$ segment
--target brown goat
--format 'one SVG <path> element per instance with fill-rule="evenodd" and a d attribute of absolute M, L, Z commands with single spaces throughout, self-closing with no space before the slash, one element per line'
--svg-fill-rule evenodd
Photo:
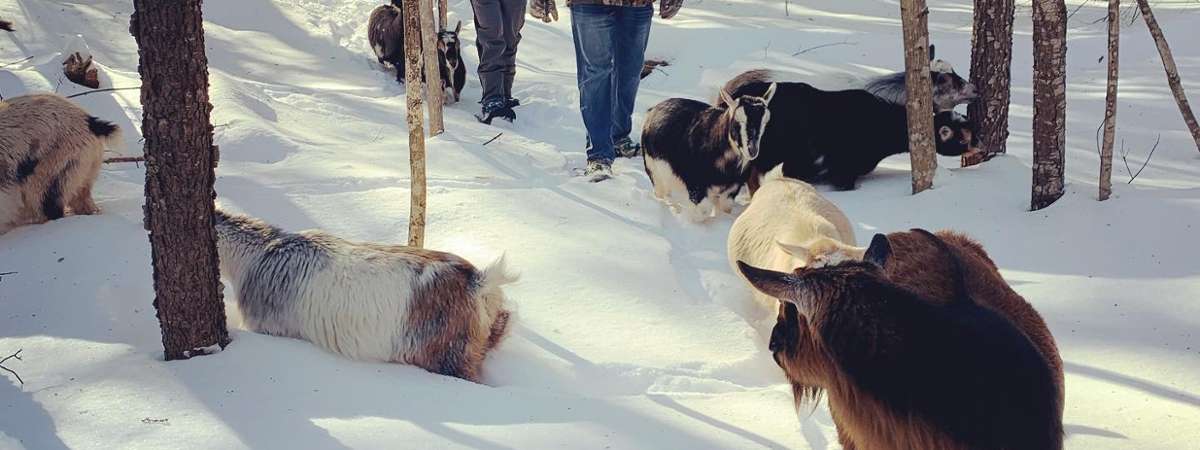
<path fill-rule="evenodd" d="M 851 261 L 821 268 L 799 269 L 793 274 L 769 271 L 739 263 L 740 270 L 757 289 L 786 303 L 772 336 L 771 351 L 792 384 L 798 406 L 828 390 L 829 406 L 845 449 L 1049 449 L 1062 449 L 1061 398 L 1053 371 L 1037 347 L 1006 316 L 971 299 L 957 252 L 939 238 L 924 232 L 942 256 L 950 260 L 952 293 L 948 303 L 926 298 L 888 279 L 883 269 L 892 251 L 886 236 L 877 234 L 862 261 Z"/>
<path fill-rule="evenodd" d="M 122 142 L 119 126 L 90 115 L 83 109 L 61 96 L 54 94 L 32 94 L 0 101 L 0 235 L 17 226 L 41 223 L 63 217 L 68 211 L 74 214 L 96 214 L 99 210 L 91 197 L 91 190 L 101 166 L 105 146 L 115 148 Z"/>

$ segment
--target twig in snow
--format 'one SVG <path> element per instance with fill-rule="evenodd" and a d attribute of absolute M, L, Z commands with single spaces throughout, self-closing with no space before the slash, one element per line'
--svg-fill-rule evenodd
<path fill-rule="evenodd" d="M 487 145 L 501 137 L 503 135 L 503 131 L 492 138 L 482 144 L 483 146 L 487 146 Z"/>
<path fill-rule="evenodd" d="M 0 368 L 10 373 L 14 376 L 22 386 L 24 384 L 23 380 L 17 372 L 2 365 L 6 362 L 11 359 L 15 359 L 19 361 L 24 361 L 19 355 L 23 349 L 19 349 L 15 353 L 0 360 Z"/>
<path fill-rule="evenodd" d="M 144 156 L 139 156 L 135 157 L 117 157 L 107 158 L 102 161 L 106 164 L 113 163 L 130 163 L 128 162 L 139 163 L 144 162 L 145 160 Z"/>
<path fill-rule="evenodd" d="M 117 91 L 128 90 L 141 89 L 140 86 L 138 87 L 109 88 L 100 89 L 96 89 L 66 96 L 66 98 L 71 98 L 102 92 Z M 60 85 L 61 83 L 61 77 L 60 79 Z"/>
<path fill-rule="evenodd" d="M 829 43 L 803 49 L 792 54 L 792 56 L 798 56 L 809 52 L 815 50 L 828 47 L 840 45 L 849 45 L 853 46 L 859 44 L 856 42 L 841 41 L 841 42 Z"/>
<path fill-rule="evenodd" d="M 11 272 L 0 272 L 0 281 L 2 281 L 4 276 L 9 275 L 14 275 L 18 273 L 18 272 L 13 271 Z"/>
<path fill-rule="evenodd" d="M 1154 145 L 1148 154 L 1146 159 L 1143 164 L 1136 173 L 1132 171 L 1127 160 L 1127 156 L 1129 152 L 1125 149 L 1124 140 L 1122 140 L 1121 152 L 1121 156 L 1126 168 L 1127 172 L 1130 176 L 1130 179 L 1127 184 L 1132 184 L 1136 178 L 1144 169 L 1148 164 L 1154 152 L 1157 148 L 1161 140 L 1161 134 L 1159 134 Z"/>
<path fill-rule="evenodd" d="M 7 63 L 0 65 L 0 68 L 4 68 L 13 65 L 28 61 L 34 58 L 34 56 L 29 56 L 25 58 L 20 60 Z"/>

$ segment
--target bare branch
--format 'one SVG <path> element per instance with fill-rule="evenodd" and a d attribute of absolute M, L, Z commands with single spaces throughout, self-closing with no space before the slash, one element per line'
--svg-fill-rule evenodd
<path fill-rule="evenodd" d="M 858 45 L 858 42 L 850 42 L 847 40 L 843 40 L 845 41 L 824 44 L 803 49 L 792 54 L 792 56 L 798 56 L 818 49 L 841 45 L 848 45 L 853 46 Z"/>
<path fill-rule="evenodd" d="M 91 90 L 66 96 L 66 98 L 73 98 L 90 94 L 104 92 L 116 91 L 141 89 L 140 85 L 139 87 L 108 88 Z"/>
<path fill-rule="evenodd" d="M 23 361 L 23 359 L 19 356 L 23 349 L 18 349 L 15 353 L 0 360 L 0 369 L 1 369 L 10 373 L 16 378 L 18 382 L 22 385 L 24 384 L 23 380 L 17 372 L 2 365 L 11 359 L 15 359 L 19 361 Z"/>
<path fill-rule="evenodd" d="M 108 158 L 102 161 L 106 164 L 113 163 L 129 163 L 131 162 L 136 163 L 140 163 L 145 161 L 144 156 L 139 156 L 135 157 L 118 157 Z"/>
<path fill-rule="evenodd" d="M 496 140 L 501 137 L 504 134 L 501 132 L 481 145 L 485 146 Z"/>

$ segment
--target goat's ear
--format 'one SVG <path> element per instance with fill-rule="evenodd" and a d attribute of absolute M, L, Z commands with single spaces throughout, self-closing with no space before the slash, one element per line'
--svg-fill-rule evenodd
<path fill-rule="evenodd" d="M 864 261 L 871 263 L 881 268 L 885 266 L 887 260 L 890 258 L 892 251 L 890 243 L 886 235 L 880 233 L 875 235 L 863 256 Z"/>
<path fill-rule="evenodd" d="M 460 20 L 459 20 L 454 31 L 455 34 L 457 35 L 461 30 L 462 25 L 462 21 Z"/>
<path fill-rule="evenodd" d="M 729 110 L 733 110 L 737 104 L 733 97 L 723 88 L 719 90 L 720 98 L 726 105 Z"/>
<path fill-rule="evenodd" d="M 790 244 L 784 243 L 780 241 L 776 241 L 777 246 L 786 253 L 791 256 L 801 258 L 807 260 L 811 255 L 810 249 L 802 245 Z"/>
<path fill-rule="evenodd" d="M 774 82 L 772 82 L 769 87 L 764 96 L 764 102 L 769 105 L 774 95 L 775 95 L 778 84 Z"/>
<path fill-rule="evenodd" d="M 932 44 L 930 44 L 928 54 L 929 52 L 929 59 L 931 62 L 935 60 L 935 46 Z"/>
<path fill-rule="evenodd" d="M 738 261 L 737 264 L 740 271 L 755 289 L 774 298 L 795 303 L 797 295 L 797 287 L 799 280 L 791 274 L 754 267 L 742 261 Z"/>

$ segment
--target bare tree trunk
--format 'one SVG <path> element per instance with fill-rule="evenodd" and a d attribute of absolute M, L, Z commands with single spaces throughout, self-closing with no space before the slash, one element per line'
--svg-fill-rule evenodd
<path fill-rule="evenodd" d="M 440 72 L 440 65 L 437 52 L 437 33 L 433 22 L 434 20 L 433 0 L 407 0 L 411 1 L 417 1 L 419 10 L 420 28 L 424 66 L 423 64 L 426 83 L 425 89 L 429 118 L 430 136 L 444 133 L 443 111 L 445 95 Z"/>
<path fill-rule="evenodd" d="M 1064 193 L 1066 100 L 1066 8 L 1063 0 L 1033 0 L 1034 73 L 1033 77 L 1034 112 L 1033 119 L 1033 173 L 1031 209 L 1038 210 L 1053 204 Z"/>
<path fill-rule="evenodd" d="M 1155 41 L 1167 75 L 1167 79 L 1184 120 L 1199 150 L 1200 150 L 1200 126 L 1190 106 L 1179 76 L 1177 68 L 1170 49 L 1163 33 L 1154 16 L 1149 4 L 1146 0 L 1136 0 L 1149 30 Z"/>
<path fill-rule="evenodd" d="M 1006 152 L 1006 142 L 1009 134 L 1008 123 L 1011 92 L 1011 71 L 1015 0 L 975 0 L 970 77 L 970 81 L 977 89 L 980 98 L 968 105 L 968 115 L 977 125 L 981 149 L 989 155 Z M 968 157 L 964 154 L 962 166 L 968 166 Z"/>
<path fill-rule="evenodd" d="M 447 30 L 451 28 L 448 25 L 448 13 L 449 9 L 447 0 L 438 0 L 438 4 L 439 20 L 438 24 L 440 29 Z"/>
<path fill-rule="evenodd" d="M 928 11 L 925 0 L 901 0 L 901 8 L 905 54 L 908 128 L 910 154 L 912 173 L 912 190 L 914 194 L 924 191 L 932 186 L 937 164 L 933 135 L 934 131 L 933 119 L 932 88 L 929 74 L 928 35 L 927 19 Z"/>
<path fill-rule="evenodd" d="M 408 245 L 416 247 L 423 247 L 424 239 L 426 195 L 425 162 L 425 138 L 423 124 L 421 90 L 412 88 L 421 85 L 421 66 L 422 54 L 421 19 L 418 0 L 405 0 L 403 14 L 405 25 L 404 39 L 406 66 L 406 78 L 407 120 L 409 128 L 409 142 L 411 181 L 411 195 Z"/>
<path fill-rule="evenodd" d="M 144 110 L 142 129 L 145 141 L 145 224 L 150 238 L 155 296 L 154 303 L 160 323 L 166 360 L 184 359 L 208 353 L 215 346 L 225 347 L 229 342 L 223 303 L 213 218 L 214 172 L 218 156 L 213 142 L 203 30 L 201 0 L 181 0 L 170 2 L 151 0 L 135 0 L 130 29 L 139 46 L 139 71 L 142 80 L 141 99 Z"/>
<path fill-rule="evenodd" d="M 1099 200 L 1104 201 L 1110 197 L 1112 188 L 1111 183 L 1113 149 L 1116 125 L 1119 61 L 1120 0 L 1109 0 L 1108 17 L 1108 63 L 1105 117 L 1100 161 Z"/>

